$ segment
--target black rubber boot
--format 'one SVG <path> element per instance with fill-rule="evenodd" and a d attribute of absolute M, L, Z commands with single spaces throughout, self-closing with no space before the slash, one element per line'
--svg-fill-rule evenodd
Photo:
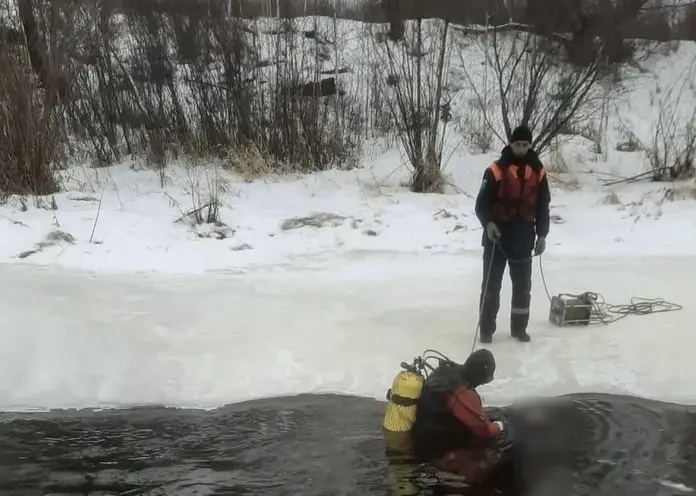
<path fill-rule="evenodd" d="M 513 332 L 511 336 L 521 342 L 530 342 L 532 338 L 528 335 L 526 331 L 520 331 L 516 332 Z"/>
<path fill-rule="evenodd" d="M 529 319 L 529 314 L 528 313 L 524 314 L 511 314 L 511 336 L 521 342 L 530 342 L 531 338 L 526 331 Z"/>
<path fill-rule="evenodd" d="M 496 326 L 495 321 L 491 322 L 484 318 L 479 329 L 479 341 L 483 344 L 488 344 L 492 343 L 493 336 L 496 330 Z"/>

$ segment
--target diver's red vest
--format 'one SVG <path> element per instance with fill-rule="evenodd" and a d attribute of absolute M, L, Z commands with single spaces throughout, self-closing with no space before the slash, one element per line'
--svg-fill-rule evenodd
<path fill-rule="evenodd" d="M 488 167 L 499 185 L 497 197 L 493 206 L 491 220 L 495 222 L 506 222 L 518 220 L 533 222 L 536 216 L 539 184 L 546 175 L 543 166 L 539 171 L 535 171 L 531 165 L 520 166 L 512 165 L 501 167 L 496 161 Z"/>

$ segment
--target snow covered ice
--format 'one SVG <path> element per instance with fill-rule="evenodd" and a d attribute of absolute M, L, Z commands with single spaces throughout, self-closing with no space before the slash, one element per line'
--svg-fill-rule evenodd
<path fill-rule="evenodd" d="M 268 177 L 248 182 L 208 165 L 189 167 L 177 163 L 167 168 L 163 187 L 156 171 L 140 170 L 137 160 L 98 170 L 77 166 L 64 171 L 64 190 L 52 198 L 12 197 L 0 207 L 0 340 L 0 410 L 159 404 L 206 408 L 255 398 L 309 392 L 338 392 L 382 398 L 401 362 L 433 347 L 461 361 L 469 354 L 476 325 L 481 272 L 481 230 L 472 207 L 483 169 L 497 154 L 471 155 L 460 150 L 449 159 L 446 172 L 456 188 L 441 195 L 414 195 L 401 185 L 408 175 L 399 151 L 375 148 L 367 152 L 362 169 L 292 177 Z M 535 260 L 530 333 L 534 341 L 526 345 L 512 341 L 507 330 L 510 289 L 506 279 L 493 350 L 498 362 L 497 380 L 482 389 L 487 403 L 507 403 L 519 398 L 584 391 L 624 393 L 682 403 L 696 403 L 693 381 L 696 309 L 691 301 L 696 279 L 696 187 L 693 182 L 598 185 L 597 177 L 628 176 L 646 170 L 641 152 L 615 152 L 620 136 L 611 126 L 604 157 L 590 152 L 588 143 L 575 139 L 562 151 L 571 171 L 553 176 L 552 225 L 543 262 L 550 293 L 596 291 L 613 304 L 627 304 L 633 296 L 661 297 L 685 306 L 680 312 L 626 318 L 608 326 L 557 328 L 548 323 L 548 303 Z M 654 87 L 675 82 L 693 61 L 696 45 L 686 43 L 655 65 L 653 75 L 632 79 L 612 118 L 627 124 L 645 141 L 655 117 Z M 213 173 L 221 204 L 221 225 L 191 225 L 182 214 L 190 210 L 195 187 L 210 188 Z M 315 225 L 303 226 L 296 218 L 312 218 Z"/>
<path fill-rule="evenodd" d="M 382 398 L 400 362 L 432 347 L 463 360 L 471 349 L 481 268 L 476 253 L 425 258 L 406 255 L 357 257 L 330 271 L 259 272 L 241 275 L 213 274 L 203 276 L 90 274 L 62 268 L 3 266 L 0 311 L 3 316 L 0 395 L 3 410 L 54 407 L 118 406 L 157 403 L 193 407 L 211 407 L 252 398 L 308 392 L 341 392 Z M 626 393 L 684 403 L 696 401 L 693 385 L 693 311 L 687 300 L 696 272 L 692 259 L 673 257 L 606 259 L 569 259 L 550 255 L 545 260 L 547 277 L 553 289 L 576 291 L 595 287 L 616 302 L 628 301 L 632 294 L 643 293 L 686 303 L 684 311 L 651 316 L 629 317 L 606 327 L 558 328 L 546 322 L 548 304 L 536 271 L 531 331 L 535 340 L 527 346 L 515 342 L 505 334 L 506 316 L 502 310 L 501 328 L 492 347 L 498 361 L 498 379 L 482 392 L 492 404 L 530 396 L 582 391 Z M 502 298 L 510 297 L 507 286 Z"/>

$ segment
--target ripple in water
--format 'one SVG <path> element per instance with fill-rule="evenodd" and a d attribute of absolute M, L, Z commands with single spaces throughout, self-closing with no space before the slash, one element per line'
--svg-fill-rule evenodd
<path fill-rule="evenodd" d="M 293 397 L 249 402 L 209 412 L 153 408 L 97 412 L 90 411 L 0 415 L 0 494 L 13 496 L 58 495 L 286 495 L 299 494 L 309 496 L 478 494 L 453 477 L 413 463 L 408 457 L 386 456 L 381 427 L 384 404 L 370 399 L 328 395 Z M 696 412 L 686 407 L 609 395 L 579 395 L 564 397 L 571 401 L 555 413 L 554 423 L 566 437 L 571 480 L 570 495 L 592 495 L 671 496 L 691 493 L 696 486 Z"/>

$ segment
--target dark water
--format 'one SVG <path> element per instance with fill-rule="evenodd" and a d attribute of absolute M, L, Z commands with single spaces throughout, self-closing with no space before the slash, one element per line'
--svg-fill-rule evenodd
<path fill-rule="evenodd" d="M 385 404 L 367 399 L 338 396 L 303 396 L 242 403 L 210 412 L 154 408 L 99 412 L 82 411 L 39 414 L 0 414 L 0 495 L 308 495 L 404 495 L 471 494 L 456 479 L 435 473 L 433 469 L 386 458 L 380 425 Z M 689 488 L 696 488 L 696 411 L 674 405 L 613 396 L 572 396 L 572 413 L 564 416 L 562 429 L 572 434 L 572 491 L 568 494 L 654 496 L 689 494 Z"/>

